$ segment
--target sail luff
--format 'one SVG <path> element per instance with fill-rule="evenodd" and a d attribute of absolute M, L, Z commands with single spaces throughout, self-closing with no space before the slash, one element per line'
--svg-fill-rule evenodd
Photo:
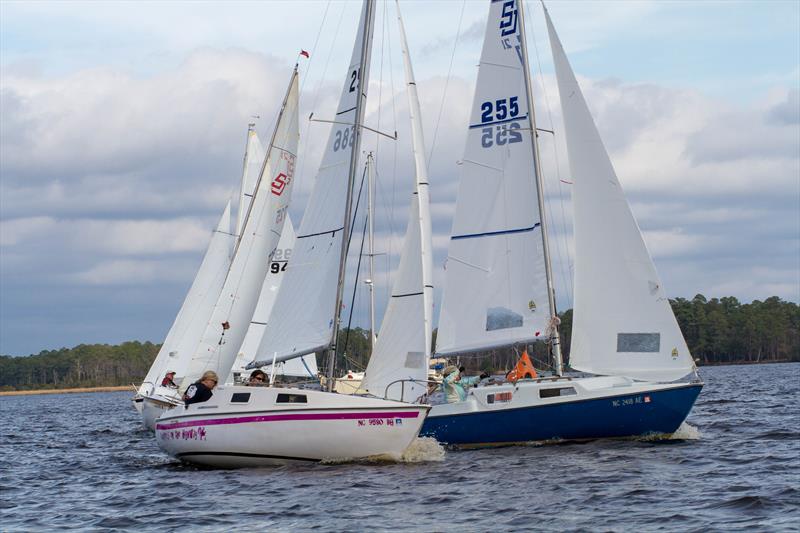
<path fill-rule="evenodd" d="M 518 5 L 519 13 L 520 37 L 520 43 L 531 131 L 534 166 L 534 177 L 536 184 L 537 200 L 540 216 L 542 244 L 549 308 L 551 315 L 550 342 L 554 363 L 554 371 L 556 375 L 562 375 L 563 367 L 557 316 L 552 267 L 549 244 L 549 238 L 544 193 L 544 187 L 535 114 L 535 103 L 531 78 L 527 47 L 527 35 L 525 29 L 524 1 L 520 1 Z"/>
<path fill-rule="evenodd" d="M 575 261 L 573 320 L 570 365 L 574 369 L 596 374 L 619 375 L 641 380 L 674 381 L 692 372 L 694 364 L 637 223 L 634 217 L 580 88 L 546 9 L 545 13 L 560 95 L 571 175 L 574 219 Z"/>
<path fill-rule="evenodd" d="M 425 393 L 431 341 L 430 318 L 432 314 L 432 284 L 429 277 L 432 271 L 430 223 L 427 174 L 418 98 L 400 11 L 398 6 L 398 19 L 404 60 L 406 81 L 412 130 L 412 145 L 415 163 L 414 184 L 406 231 L 400 261 L 378 338 L 366 369 L 361 389 L 373 395 L 404 401 L 413 401 Z M 413 382 L 397 383 L 401 380 L 413 380 Z"/>
<path fill-rule="evenodd" d="M 422 265 L 423 318 L 426 343 L 424 352 L 427 360 L 431 356 L 432 342 L 434 289 L 433 280 L 433 260 L 432 227 L 430 212 L 430 192 L 427 160 L 425 154 L 425 146 L 421 118 L 420 103 L 404 26 L 399 7 L 399 1 L 396 0 L 397 11 L 403 55 L 412 130 L 412 149 L 415 165 L 415 183 L 417 196 L 416 200 L 418 208 L 418 227 L 420 235 L 420 258 Z"/>

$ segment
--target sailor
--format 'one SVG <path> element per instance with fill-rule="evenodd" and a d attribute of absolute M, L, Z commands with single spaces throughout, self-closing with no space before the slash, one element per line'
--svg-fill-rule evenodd
<path fill-rule="evenodd" d="M 218 375 L 213 371 L 206 371 L 199 380 L 191 385 L 186 391 L 183 397 L 184 402 L 187 406 L 194 403 L 204 402 L 210 399 L 213 395 L 212 391 L 216 386 L 218 382 Z"/>
<path fill-rule="evenodd" d="M 248 386 L 257 386 L 264 385 L 267 380 L 267 377 L 266 373 L 259 369 L 255 369 L 250 375 L 248 382 Z"/>
<path fill-rule="evenodd" d="M 462 377 L 462 373 L 466 370 L 463 366 L 459 368 L 453 365 L 446 367 L 443 373 L 444 378 L 442 383 L 446 398 L 447 403 L 453 403 L 465 400 L 467 395 L 466 388 L 476 384 L 482 379 L 489 376 L 487 373 L 483 373 L 479 376 L 473 377 Z"/>
<path fill-rule="evenodd" d="M 176 373 L 175 371 L 168 371 L 163 379 L 162 378 L 161 386 L 166 387 L 178 389 L 178 385 L 174 383 L 173 379 Z"/>

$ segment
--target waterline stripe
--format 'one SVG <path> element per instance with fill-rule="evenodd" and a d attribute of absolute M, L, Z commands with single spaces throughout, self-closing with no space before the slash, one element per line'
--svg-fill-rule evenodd
<path fill-rule="evenodd" d="M 260 422 L 314 420 L 337 420 L 360 419 L 407 418 L 419 418 L 419 410 L 409 412 L 380 412 L 354 413 L 350 412 L 328 413 L 300 413 L 273 415 L 260 415 L 229 418 L 166 423 L 160 423 L 156 425 L 156 430 L 165 430 L 199 426 L 223 425 Z"/>

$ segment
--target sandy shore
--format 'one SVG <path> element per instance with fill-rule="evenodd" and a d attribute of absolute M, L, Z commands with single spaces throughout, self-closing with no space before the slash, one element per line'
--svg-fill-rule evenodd
<path fill-rule="evenodd" d="M 98 387 L 82 388 L 53 389 L 39 390 L 4 391 L 0 391 L 0 396 L 24 395 L 47 394 L 76 393 L 99 392 L 108 392 L 128 390 L 132 390 L 130 385 L 125 386 Z"/>

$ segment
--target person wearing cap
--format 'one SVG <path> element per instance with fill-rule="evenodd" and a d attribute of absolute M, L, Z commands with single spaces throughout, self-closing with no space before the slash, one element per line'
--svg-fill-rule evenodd
<path fill-rule="evenodd" d="M 193 383 L 186 391 L 183 397 L 184 404 L 188 406 L 194 403 L 198 403 L 208 401 L 213 395 L 212 391 L 216 386 L 218 382 L 218 375 L 213 371 L 206 371 L 197 382 Z"/>
<path fill-rule="evenodd" d="M 163 379 L 162 378 L 161 386 L 171 388 L 178 388 L 177 384 L 175 384 L 173 379 L 176 373 L 175 371 L 168 371 Z"/>

